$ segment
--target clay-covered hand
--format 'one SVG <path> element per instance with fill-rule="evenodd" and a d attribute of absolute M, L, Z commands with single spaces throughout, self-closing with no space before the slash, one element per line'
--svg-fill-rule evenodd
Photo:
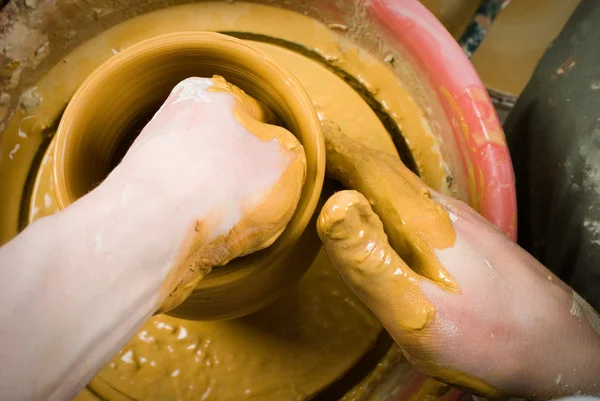
<path fill-rule="evenodd" d="M 260 103 L 220 77 L 208 78 L 189 78 L 179 83 L 159 110 L 141 132 L 122 161 L 107 179 L 119 178 L 139 182 L 148 182 L 156 196 L 163 199 L 164 212 L 178 231 L 178 248 L 172 258 L 161 292 L 163 301 L 159 312 L 169 311 L 183 301 L 199 281 L 211 268 L 225 264 L 232 259 L 267 247 L 279 236 L 292 216 L 300 196 L 305 177 L 306 164 L 304 151 L 297 139 L 286 129 L 270 124 L 274 117 Z"/>
<path fill-rule="evenodd" d="M 395 158 L 367 148 L 343 135 L 334 124 L 324 123 L 328 174 L 352 190 L 338 192 L 327 201 L 319 217 L 318 231 L 331 260 L 346 282 L 377 315 L 410 361 L 424 372 L 441 380 L 489 397 L 516 396 L 541 399 L 569 394 L 600 394 L 600 321 L 595 311 L 569 287 L 494 227 L 463 203 L 435 193 Z"/>

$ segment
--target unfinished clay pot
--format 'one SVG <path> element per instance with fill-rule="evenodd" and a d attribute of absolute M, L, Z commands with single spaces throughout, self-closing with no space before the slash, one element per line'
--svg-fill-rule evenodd
<path fill-rule="evenodd" d="M 304 147 L 307 161 L 307 174 L 301 197 L 294 216 L 281 236 L 272 246 L 253 255 L 235 260 L 223 267 L 216 268 L 202 280 L 187 300 L 169 313 L 178 317 L 207 320 L 237 317 L 257 310 L 277 297 L 290 285 L 297 281 L 311 264 L 321 245 L 313 225 L 306 229 L 315 211 L 323 185 L 325 166 L 325 155 L 319 120 L 307 93 L 290 71 L 267 54 L 238 39 L 212 32 L 179 32 L 155 37 L 138 43 L 104 63 L 84 81 L 71 100 L 63 116 L 55 138 L 53 174 L 58 204 L 61 210 L 87 193 L 103 180 L 122 157 L 141 129 L 167 97 L 177 83 L 190 76 L 210 77 L 217 74 L 239 87 L 273 111 L 284 126 L 298 138 Z"/>

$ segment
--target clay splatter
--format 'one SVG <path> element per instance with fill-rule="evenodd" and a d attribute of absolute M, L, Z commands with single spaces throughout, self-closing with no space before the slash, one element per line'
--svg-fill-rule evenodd
<path fill-rule="evenodd" d="M 130 350 L 129 350 L 124 354 L 122 355 L 121 360 L 126 363 L 133 363 L 133 358 L 132 360 L 133 354 L 134 353 Z"/>
<path fill-rule="evenodd" d="M 557 385 L 561 385 L 562 383 L 562 374 L 559 374 L 555 380 L 555 382 Z"/>
<path fill-rule="evenodd" d="M 52 199 L 49 193 L 45 193 L 44 196 L 44 204 L 46 208 L 49 208 L 52 204 Z"/>
<path fill-rule="evenodd" d="M 573 291 L 572 301 L 572 305 L 570 310 L 570 314 L 578 318 L 582 318 L 582 310 L 577 298 L 578 296 L 579 295 L 574 292 Z"/>
<path fill-rule="evenodd" d="M 560 67 L 556 70 L 557 75 L 563 75 L 568 73 L 576 64 L 576 62 L 570 57 L 562 63 Z"/>
<path fill-rule="evenodd" d="M 101 252 L 103 248 L 103 241 L 101 236 L 97 235 L 94 238 L 95 245 L 96 249 L 96 252 Z"/>
<path fill-rule="evenodd" d="M 20 148 L 20 144 L 16 144 L 14 148 L 9 152 L 9 159 L 13 160 L 17 152 Z"/>
<path fill-rule="evenodd" d="M 600 245 L 600 222 L 586 218 L 585 220 L 584 218 L 583 224 L 584 228 L 589 232 L 594 239 L 591 241 L 593 244 Z"/>
<path fill-rule="evenodd" d="M 571 308 L 571 314 L 579 318 L 586 317 L 591 328 L 600 336 L 600 317 L 588 302 L 583 299 L 580 295 L 573 291 L 572 296 L 573 304 Z"/>
<path fill-rule="evenodd" d="M 459 331 L 457 326 L 455 325 L 451 322 L 446 319 L 438 317 L 437 319 L 439 326 L 440 331 L 446 336 L 454 337 L 458 336 Z"/>
<path fill-rule="evenodd" d="M 349 29 L 348 28 L 346 25 L 334 23 L 333 24 L 329 24 L 328 27 L 333 30 L 338 30 L 340 31 L 345 32 Z"/>
<path fill-rule="evenodd" d="M 42 99 L 38 92 L 37 87 L 33 87 L 23 92 L 19 100 L 19 106 L 26 112 L 30 112 L 34 110 L 40 103 Z"/>

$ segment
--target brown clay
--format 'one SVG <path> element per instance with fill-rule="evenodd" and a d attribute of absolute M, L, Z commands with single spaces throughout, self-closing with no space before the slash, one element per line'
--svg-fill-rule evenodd
<path fill-rule="evenodd" d="M 451 128 L 442 121 L 438 121 L 439 127 L 431 123 L 431 113 L 441 113 L 429 102 L 420 100 L 422 85 L 407 61 L 388 48 L 370 48 L 376 56 L 356 47 L 344 36 L 330 30 L 326 26 L 302 14 L 280 8 L 248 3 L 215 1 L 189 4 L 157 10 L 126 21 L 102 32 L 68 54 L 49 70 L 28 93 L 40 103 L 26 110 L 17 109 L 12 120 L 7 121 L 0 146 L 0 153 L 7 155 L 18 146 L 13 158 L 0 163 L 0 192 L 5 194 L 0 203 L 0 243 L 4 243 L 18 232 L 18 212 L 24 184 L 34 156 L 46 135 L 51 135 L 67 103 L 84 80 L 102 63 L 128 47 L 142 40 L 166 33 L 195 30 L 248 32 L 299 44 L 323 57 L 333 65 L 356 77 L 373 95 L 400 128 L 419 166 L 419 173 L 428 185 L 437 190 L 448 193 L 445 161 L 453 165 L 448 159 L 442 160 L 435 137 L 442 131 Z M 313 88 L 329 104 L 328 114 L 339 123 L 343 131 L 351 137 L 383 151 L 394 152 L 393 143 L 387 134 L 375 140 L 360 127 L 376 126 L 382 128 L 377 118 L 372 114 L 365 120 L 350 124 L 345 122 L 352 120 L 350 110 L 334 104 L 335 91 L 327 92 L 329 87 Z M 54 206 L 45 207 L 44 194 L 54 198 L 53 192 L 42 190 L 42 202 L 29 210 L 38 217 L 53 212 Z M 292 62 L 286 66 L 298 76 L 303 71 L 302 55 L 284 55 Z M 291 53 L 277 46 L 259 43 L 258 47 L 278 54 Z M 393 65 L 387 65 L 377 60 L 384 58 L 388 51 L 395 56 Z M 346 90 L 353 105 L 362 101 L 354 92 Z M 453 193 L 461 199 L 468 199 L 468 193 Z M 356 15 L 358 23 L 363 25 L 365 15 Z M 317 113 L 323 108 L 321 104 L 315 103 Z M 338 91 L 346 85 L 336 84 L 334 88 Z M 27 138 L 21 137 L 20 132 L 26 134 Z"/>
<path fill-rule="evenodd" d="M 386 215 L 386 232 L 389 236 L 391 245 L 413 270 L 435 282 L 447 290 L 458 292 L 458 287 L 449 274 L 440 264 L 433 250 L 447 248 L 455 242 L 455 233 L 447 213 L 430 198 L 430 191 L 417 176 L 405 167 L 399 160 L 376 151 L 371 150 L 345 136 L 336 124 L 326 120 L 323 124 L 327 155 L 327 173 L 348 188 L 355 189 L 366 196 L 376 213 Z M 323 214 L 319 220 L 320 228 L 326 223 Z"/>
<path fill-rule="evenodd" d="M 149 401 L 167 399 L 196 400 L 207 394 L 205 400 L 217 401 L 309 399 L 355 364 L 362 354 L 372 346 L 381 328 L 378 321 L 347 287 L 331 266 L 326 254 L 321 251 L 297 287 L 292 287 L 284 296 L 256 313 L 232 320 L 210 321 L 191 321 L 161 315 L 151 318 L 131 340 L 101 371 L 91 383 L 91 389 L 104 398 L 113 401 L 136 399 Z"/>
<path fill-rule="evenodd" d="M 303 274 L 310 265 L 319 247 L 314 230 L 304 230 L 311 218 L 320 195 L 324 173 L 324 152 L 318 119 L 308 95 L 297 80 L 279 63 L 263 52 L 235 38 L 208 32 L 192 32 L 165 35 L 144 41 L 131 47 L 99 67 L 82 85 L 74 95 L 63 116 L 55 138 L 56 144 L 53 157 L 54 169 L 54 182 L 59 207 L 63 208 L 85 194 L 105 177 L 119 142 L 132 130 L 136 120 L 146 117 L 149 111 L 155 110 L 179 81 L 190 76 L 211 76 L 215 72 L 222 73 L 227 80 L 240 86 L 274 112 L 301 142 L 306 152 L 306 179 L 296 212 L 278 242 L 250 261 L 232 262 L 226 271 L 233 273 L 220 275 L 217 285 L 209 275 L 200 286 L 210 288 L 210 293 L 198 287 L 193 293 L 190 301 L 194 306 L 172 312 L 176 315 L 199 319 L 231 318 L 255 311 L 273 299 Z M 187 285 L 180 286 L 175 297 L 173 293 L 161 310 L 166 311 L 179 304 L 192 290 L 197 282 L 210 268 L 194 266 L 186 254 L 184 258 L 194 274 L 186 279 Z M 311 247 L 299 249 L 295 245 L 300 238 L 313 236 L 314 240 L 305 239 Z M 257 106 L 246 99 L 243 103 Z M 216 298 L 214 292 L 220 292 L 220 297 Z"/>
<path fill-rule="evenodd" d="M 372 345 L 380 327 L 370 314 L 340 280 L 333 270 L 325 253 L 321 252 L 300 284 L 299 291 L 302 299 L 309 300 L 300 315 L 293 305 L 298 296 L 296 292 L 284 296 L 276 304 L 242 320 L 260 321 L 260 330 L 268 334 L 259 337 L 252 323 L 247 331 L 242 330 L 247 324 L 233 324 L 228 321 L 196 322 L 176 319 L 163 315 L 153 317 L 118 355 L 103 370 L 89 386 L 108 400 L 127 399 L 111 386 L 116 386 L 126 394 L 144 399 L 146 391 L 159 391 L 169 397 L 176 392 L 175 383 L 181 384 L 183 391 L 182 398 L 191 397 L 195 390 L 222 387 L 222 393 L 213 392 L 207 399 L 219 400 L 252 398 L 244 393 L 246 387 L 258 391 L 275 388 L 283 371 L 290 376 L 303 376 L 303 382 L 294 384 L 296 390 L 285 390 L 287 384 L 272 393 L 275 400 L 280 395 L 300 392 L 310 394 L 339 375 L 354 363 Z M 301 82 L 309 94 L 320 116 L 334 119 L 354 138 L 371 147 L 398 157 L 390 137 L 371 109 L 343 80 L 316 62 L 287 49 L 254 41 L 254 45 L 261 48 L 286 65 Z M 42 164 L 37 177 L 30 218 L 34 219 L 55 212 L 56 205 L 51 172 L 53 146 L 51 146 Z M 200 339 L 213 339 L 203 352 L 213 355 L 233 355 L 246 361 L 244 365 L 230 363 L 227 370 L 216 370 L 203 364 L 207 359 L 186 348 L 194 343 L 203 344 Z M 251 385 L 239 380 L 254 366 L 263 373 L 253 376 Z M 174 341 L 180 329 L 173 332 L 174 327 L 182 327 L 189 335 L 189 342 Z M 173 378 L 167 368 L 174 365 L 182 361 L 181 377 Z M 97 399 L 85 390 L 76 398 L 87 401 L 90 397 Z M 215 380 L 200 380 L 207 372 L 214 372 Z M 185 391 L 184 376 L 194 388 Z M 185 347 L 172 346 L 172 354 L 167 346 L 172 341 Z M 319 321 L 329 321 L 328 328 L 317 325 Z M 126 362 L 129 350 L 133 353 L 132 363 Z M 212 271 L 211 275 L 218 275 L 226 266 Z M 143 335 L 144 331 L 151 333 L 152 341 Z M 329 368 L 325 373 L 321 368 L 324 364 Z M 273 341 L 283 336 L 285 341 Z M 346 334 L 340 335 L 335 326 Z M 185 373 L 189 368 L 195 375 Z M 154 390 L 147 385 L 154 382 Z M 311 373 L 320 369 L 318 376 Z M 333 312 L 341 308 L 344 313 Z M 270 377 L 267 382 L 261 377 Z"/>

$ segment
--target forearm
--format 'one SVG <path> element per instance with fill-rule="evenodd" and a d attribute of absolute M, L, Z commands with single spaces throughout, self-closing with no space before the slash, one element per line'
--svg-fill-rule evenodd
<path fill-rule="evenodd" d="M 0 398 L 25 399 L 53 398 L 64 399 L 74 395 L 160 305 L 161 286 L 170 266 L 170 261 L 182 228 L 160 216 L 164 203 L 143 186 L 132 187 L 112 178 L 63 212 L 35 223 L 0 250 L 0 280 L 4 287 L 0 295 L 0 342 L 2 346 L 0 372 Z"/>
<path fill-rule="evenodd" d="M 528 351 L 523 355 L 523 363 L 525 372 L 521 386 L 523 389 L 522 394 L 528 398 L 538 400 L 547 400 L 572 395 L 589 395 L 600 396 L 600 318 L 590 305 L 577 294 L 569 289 L 565 307 L 558 308 L 551 312 L 549 320 L 544 326 L 539 322 L 538 334 L 537 338 L 531 338 L 523 349 Z M 533 355 L 542 355 L 544 358 L 533 358 Z"/>

